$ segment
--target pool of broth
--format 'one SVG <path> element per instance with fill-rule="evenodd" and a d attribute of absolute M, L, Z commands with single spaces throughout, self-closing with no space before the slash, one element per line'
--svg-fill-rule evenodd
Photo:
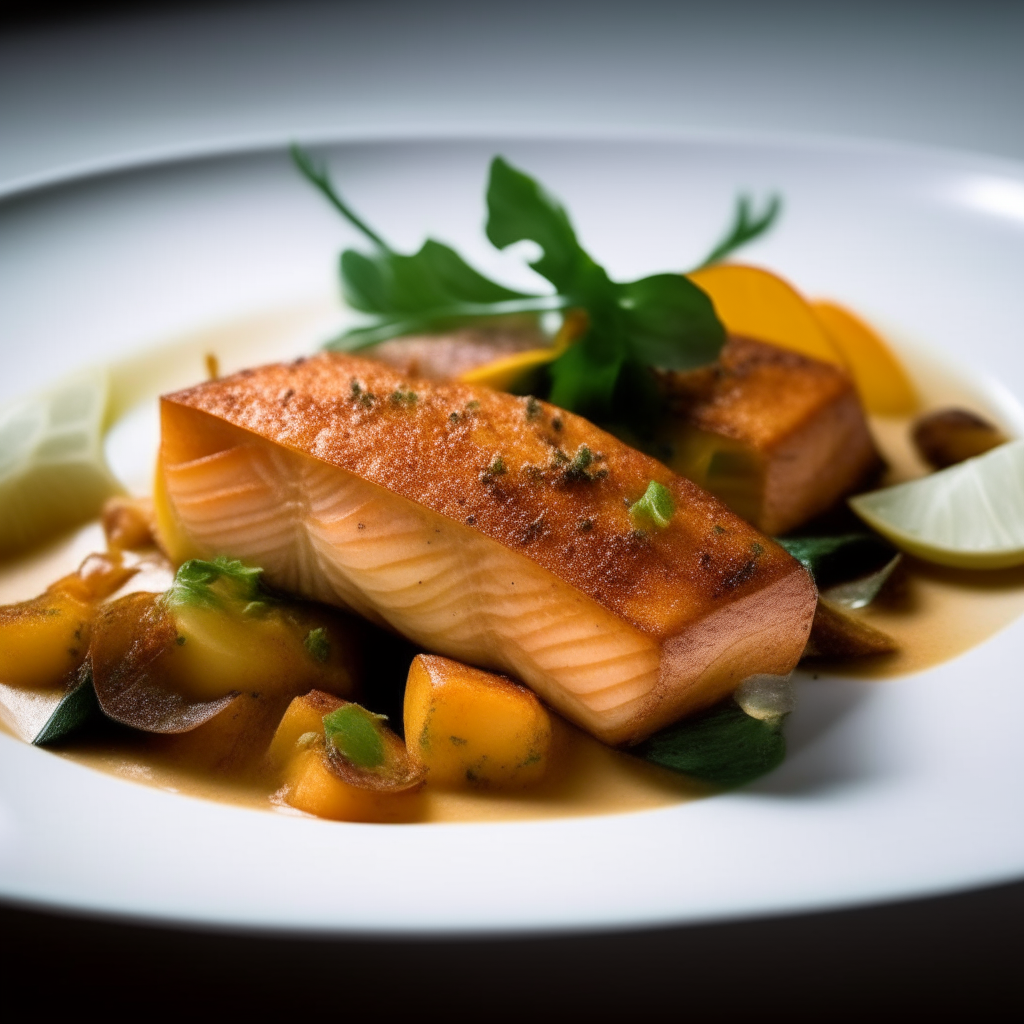
<path fill-rule="evenodd" d="M 881 679 L 927 668 L 974 647 L 1024 613 L 1024 568 L 987 572 L 953 571 L 908 558 L 897 577 L 872 607 L 852 613 L 896 638 L 900 651 L 880 658 L 819 664 L 820 671 L 866 679 Z M 497 792 L 448 792 L 428 789 L 423 820 L 437 822 L 516 820 L 629 812 L 678 803 L 705 795 L 705 788 L 607 747 L 556 717 L 552 762 L 544 782 L 529 790 Z M 114 418 L 143 410 L 160 393 L 204 379 L 209 354 L 224 372 L 313 350 L 318 339 L 329 335 L 338 312 L 329 303 L 317 303 L 207 330 L 112 366 Z M 209 774 L 159 749 L 142 734 L 122 734 L 61 748 L 60 755 L 91 768 L 186 795 L 300 814 L 272 797 L 274 786 L 259 770 L 231 778 Z M 0 604 L 34 597 L 56 578 L 74 570 L 86 555 L 105 546 L 99 524 L 93 524 L 29 556 L 0 566 Z M 919 353 L 906 357 L 925 409 L 956 405 L 981 413 L 1012 432 L 1012 427 L 980 390 L 973 390 L 952 371 Z M 888 465 L 886 483 L 912 479 L 927 472 L 909 441 L 909 418 L 872 418 L 871 428 Z"/>

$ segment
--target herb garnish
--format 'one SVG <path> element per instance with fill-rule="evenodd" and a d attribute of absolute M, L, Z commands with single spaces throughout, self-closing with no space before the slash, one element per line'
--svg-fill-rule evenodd
<path fill-rule="evenodd" d="M 614 282 L 580 244 L 566 210 L 533 179 L 496 156 L 491 164 L 487 194 L 487 238 L 500 250 L 523 240 L 537 243 L 542 255 L 529 266 L 554 287 L 554 294 L 535 295 L 506 288 L 475 271 L 451 248 L 429 238 L 414 255 L 398 254 L 340 198 L 324 168 L 296 145 L 291 154 L 300 171 L 374 247 L 370 256 L 351 249 L 342 252 L 340 267 L 343 294 L 350 305 L 373 319 L 327 344 L 334 349 L 355 350 L 401 335 L 442 330 L 492 316 L 582 310 L 586 313 L 583 335 L 548 365 L 539 392 L 554 404 L 609 425 L 617 424 L 643 434 L 655 419 L 661 404 L 651 369 L 687 370 L 715 361 L 724 342 L 726 333 L 707 294 L 680 273 L 664 273 L 625 283 Z M 780 208 L 774 197 L 763 215 L 752 216 L 749 198 L 741 197 L 733 227 L 704 264 L 720 259 L 768 229 Z"/>
<path fill-rule="evenodd" d="M 861 531 L 833 535 L 815 536 L 800 536 L 776 538 L 776 542 L 785 549 L 810 572 L 818 587 L 822 590 L 881 569 L 889 563 L 897 553 L 894 547 L 876 534 Z"/>
<path fill-rule="evenodd" d="M 71 686 L 63 695 L 42 728 L 31 741 L 33 745 L 42 746 L 59 742 L 80 731 L 103 721 L 104 717 L 95 693 L 91 663 L 87 660 L 79 669 Z"/>
<path fill-rule="evenodd" d="M 386 716 L 377 715 L 354 703 L 347 703 L 324 716 L 323 722 L 327 747 L 334 750 L 357 768 L 372 769 L 381 767 L 386 761 L 386 748 L 380 729 L 380 723 L 387 721 Z"/>
<path fill-rule="evenodd" d="M 318 627 L 311 630 L 304 639 L 303 644 L 306 651 L 315 661 L 322 664 L 328 662 L 330 655 L 330 643 L 326 628 Z"/>
<path fill-rule="evenodd" d="M 721 788 L 732 788 L 746 784 L 774 769 L 784 761 L 786 747 L 779 721 L 762 719 L 749 715 L 730 697 L 721 703 L 670 726 L 646 740 L 631 751 L 646 760 Z"/>
<path fill-rule="evenodd" d="M 565 480 L 573 482 L 589 481 L 593 480 L 593 475 L 588 471 L 595 458 L 593 454 L 587 445 L 583 444 L 579 448 L 565 469 L 563 475 Z"/>
<path fill-rule="evenodd" d="M 235 600 L 247 602 L 245 611 L 256 611 L 268 601 L 268 595 L 263 591 L 260 581 L 263 569 L 248 566 L 240 561 L 220 556 L 212 560 L 191 559 L 182 564 L 177 571 L 171 587 L 164 596 L 165 603 L 171 606 L 191 604 L 214 608 L 221 606 L 222 598 L 213 588 L 218 584 Z"/>
<path fill-rule="evenodd" d="M 629 507 L 630 518 L 639 526 L 652 525 L 660 529 L 666 528 L 669 524 L 675 511 L 675 503 L 669 490 L 661 484 L 651 480 L 643 496 Z"/>
<path fill-rule="evenodd" d="M 767 232 L 773 224 L 781 210 L 781 197 L 774 195 L 770 197 L 764 211 L 759 215 L 753 215 L 751 197 L 742 194 L 738 199 L 734 222 L 727 233 L 700 265 L 701 268 L 720 262 L 739 248 Z"/>

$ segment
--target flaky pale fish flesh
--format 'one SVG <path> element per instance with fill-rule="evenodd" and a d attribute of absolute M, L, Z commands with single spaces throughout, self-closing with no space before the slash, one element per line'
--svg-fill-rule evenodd
<path fill-rule="evenodd" d="M 691 483 L 580 418 L 543 403 L 466 385 L 412 381 L 375 362 L 339 355 L 324 355 L 290 364 L 263 367 L 163 398 L 159 481 L 162 540 L 174 558 L 229 555 L 263 567 L 268 583 L 290 592 L 351 609 L 437 653 L 508 673 L 524 681 L 559 712 L 608 743 L 632 742 L 723 697 L 751 674 L 790 672 L 806 644 L 817 596 L 808 574 L 788 554 Z M 629 514 L 652 479 L 669 488 L 677 510 L 665 529 Z"/>

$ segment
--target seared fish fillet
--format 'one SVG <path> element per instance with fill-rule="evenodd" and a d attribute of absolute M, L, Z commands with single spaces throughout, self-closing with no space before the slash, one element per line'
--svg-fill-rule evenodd
<path fill-rule="evenodd" d="M 758 341 L 733 337 L 728 340 L 717 364 L 706 369 L 663 375 L 675 415 L 665 438 L 672 452 L 665 458 L 670 467 L 716 495 L 742 517 L 770 535 L 784 534 L 824 511 L 857 488 L 880 463 L 852 378 L 837 367 Z"/>
<path fill-rule="evenodd" d="M 564 715 L 607 743 L 636 742 L 680 716 L 716 702 L 753 673 L 789 673 L 806 644 L 817 596 L 811 579 L 795 560 L 700 489 L 580 418 L 542 403 L 467 385 L 411 380 L 374 361 L 326 354 L 287 365 L 271 365 L 164 397 L 157 500 L 163 541 L 174 558 L 225 554 L 262 566 L 272 586 L 347 608 L 400 632 L 425 649 L 519 678 Z M 627 511 L 653 479 L 670 489 L 678 509 L 666 529 L 639 530 Z"/>

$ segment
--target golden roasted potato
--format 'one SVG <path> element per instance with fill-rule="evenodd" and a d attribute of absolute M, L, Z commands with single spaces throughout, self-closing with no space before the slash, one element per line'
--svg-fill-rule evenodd
<path fill-rule="evenodd" d="M 85 559 L 78 571 L 60 579 L 38 597 L 28 601 L 0 607 L 0 683 L 27 688 L 49 688 L 58 686 L 81 664 L 87 653 L 95 605 L 114 591 L 136 571 L 121 564 L 120 556 L 92 555 Z"/>
<path fill-rule="evenodd" d="M 542 778 L 549 760 L 552 726 L 549 714 L 532 691 L 506 677 L 485 672 L 439 656 L 418 655 L 411 664 L 405 693 L 404 720 L 410 755 L 426 768 L 429 785 L 456 788 L 516 788 L 532 785 Z"/>
<path fill-rule="evenodd" d="M 365 822 L 403 822 L 419 820 L 423 813 L 422 789 L 423 771 L 410 763 L 403 742 L 382 724 L 384 720 L 360 707 L 317 690 L 293 700 L 283 717 L 268 751 L 269 762 L 284 777 L 283 798 L 288 804 L 307 813 L 334 820 Z"/>

